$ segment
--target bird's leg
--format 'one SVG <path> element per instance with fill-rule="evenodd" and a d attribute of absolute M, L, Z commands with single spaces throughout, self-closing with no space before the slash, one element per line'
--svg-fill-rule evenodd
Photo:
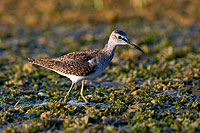
<path fill-rule="evenodd" d="M 81 92 L 80 93 L 81 97 L 83 98 L 86 103 L 89 103 L 86 99 L 83 94 L 84 82 L 84 80 L 82 80 Z"/>
<path fill-rule="evenodd" d="M 72 84 L 64 99 L 64 103 L 68 102 L 67 101 L 71 91 L 75 84 L 73 81 Z"/>

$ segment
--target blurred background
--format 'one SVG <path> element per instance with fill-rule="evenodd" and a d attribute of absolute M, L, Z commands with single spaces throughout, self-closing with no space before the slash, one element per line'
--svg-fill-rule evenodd
<path fill-rule="evenodd" d="M 154 0 L 125 0 L 123 1 L 117 0 L 43 0 L 0 0 L 0 49 L 1 55 L 5 55 L 5 50 L 7 49 L 7 55 L 9 52 L 9 45 L 12 52 L 16 52 L 22 56 L 32 56 L 36 54 L 42 53 L 47 55 L 52 54 L 55 56 L 73 50 L 93 48 L 103 47 L 113 29 L 121 29 L 128 33 L 129 37 L 132 41 L 136 41 L 140 45 L 141 44 L 147 45 L 146 52 L 149 52 L 148 47 L 153 44 L 157 44 L 164 40 L 165 41 L 174 41 L 175 45 L 183 45 L 192 43 L 193 39 L 195 39 L 195 44 L 200 42 L 199 35 L 200 27 L 199 29 L 200 13 L 200 1 L 196 0 L 170 0 L 166 1 Z M 29 47 L 34 51 L 24 49 L 20 49 L 20 46 Z M 99 44 L 97 46 L 93 44 Z"/>
<path fill-rule="evenodd" d="M 55 25 L 72 24 L 76 23 L 83 24 L 89 23 L 90 24 L 97 24 L 101 23 L 114 24 L 120 22 L 122 22 L 134 20 L 135 17 L 139 17 L 146 20 L 153 21 L 159 20 L 166 21 L 175 21 L 181 25 L 190 25 L 195 23 L 199 21 L 200 17 L 200 11 L 199 7 L 200 3 L 198 0 L 170 0 L 166 1 L 154 0 L 126 0 L 122 1 L 118 0 L 75 0 L 77 1 L 69 0 L 20 0 L 1 0 L 0 5 L 0 15 L 1 25 L 8 25 L 13 26 L 22 25 L 30 27 L 46 27 Z"/>

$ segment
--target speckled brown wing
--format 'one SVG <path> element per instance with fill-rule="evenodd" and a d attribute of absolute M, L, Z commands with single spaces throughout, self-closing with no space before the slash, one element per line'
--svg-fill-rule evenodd
<path fill-rule="evenodd" d="M 61 57 L 53 58 L 51 59 L 53 60 L 60 61 L 64 62 L 62 61 L 73 61 L 73 62 L 77 61 L 84 62 L 90 60 L 95 57 L 96 57 L 100 50 L 98 49 L 94 50 L 86 50 L 75 52 L 70 53 L 62 56 Z"/>
<path fill-rule="evenodd" d="M 60 61 L 52 59 L 40 59 L 28 58 L 29 62 L 46 68 L 51 70 L 60 72 L 66 74 L 74 75 L 79 76 L 85 76 L 90 74 L 94 72 L 95 72 L 95 67 L 97 66 L 89 64 L 89 62 L 87 61 L 79 62 L 81 61 Z"/>

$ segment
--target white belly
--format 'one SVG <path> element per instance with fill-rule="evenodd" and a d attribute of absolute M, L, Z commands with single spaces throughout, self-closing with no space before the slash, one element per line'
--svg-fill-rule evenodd
<path fill-rule="evenodd" d="M 82 80 L 92 79 L 97 77 L 97 76 L 101 74 L 101 73 L 96 72 L 86 76 L 79 76 L 67 74 L 65 74 L 61 72 L 53 70 L 54 71 L 59 74 L 63 76 L 68 77 L 73 83 L 77 83 Z"/>

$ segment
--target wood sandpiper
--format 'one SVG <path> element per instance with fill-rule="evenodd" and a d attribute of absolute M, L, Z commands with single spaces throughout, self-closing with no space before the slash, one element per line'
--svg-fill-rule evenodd
<path fill-rule="evenodd" d="M 115 51 L 116 47 L 122 45 L 130 45 L 143 52 L 141 48 L 140 48 L 136 45 L 130 42 L 125 32 L 124 32 L 120 30 L 114 30 L 111 34 L 109 38 L 108 42 L 103 49 L 89 50 L 85 50 L 77 52 L 73 52 L 62 56 L 61 57 L 46 59 L 40 59 L 28 58 L 29 62 L 46 68 L 58 73 L 59 74 L 68 77 L 72 82 L 71 86 L 65 97 L 64 102 L 66 103 L 72 89 L 75 85 L 77 83 L 82 80 L 82 85 L 80 94 L 86 103 L 88 103 L 87 99 L 84 97 L 83 92 L 84 84 L 84 80 L 94 79 L 96 77 L 101 74 L 110 63 L 113 58 Z"/>

